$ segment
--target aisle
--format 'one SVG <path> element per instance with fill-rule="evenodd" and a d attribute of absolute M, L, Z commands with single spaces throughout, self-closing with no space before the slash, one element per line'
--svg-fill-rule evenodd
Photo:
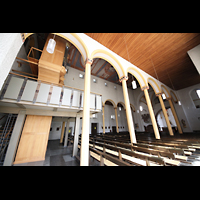
<path fill-rule="evenodd" d="M 72 155 L 72 144 L 69 143 L 68 147 L 64 147 L 63 144 L 59 144 L 60 140 L 49 140 L 48 143 L 47 150 L 44 163 L 43 162 L 43 166 L 79 166 L 79 162 L 74 158 L 70 155 Z"/>

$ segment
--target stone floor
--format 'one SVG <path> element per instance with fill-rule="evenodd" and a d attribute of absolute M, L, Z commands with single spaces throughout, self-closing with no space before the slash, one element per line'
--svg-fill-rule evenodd
<path fill-rule="evenodd" d="M 61 141 L 57 140 L 49 140 L 48 143 L 45 159 L 43 166 L 79 166 L 79 161 L 74 157 L 72 157 L 72 151 L 73 146 L 70 144 L 66 147 L 62 146 L 64 145 L 59 143 Z"/>
<path fill-rule="evenodd" d="M 80 161 L 74 157 L 72 157 L 73 148 L 73 144 L 68 143 L 68 146 L 66 147 L 63 146 L 63 144 L 60 144 L 60 140 L 49 140 L 48 142 L 47 149 L 44 161 L 32 162 L 19 164 L 13 165 L 16 166 L 80 166 Z M 94 159 L 90 157 L 90 166 L 99 166 L 99 162 Z M 80 157 L 80 153 L 79 150 L 77 156 Z"/>

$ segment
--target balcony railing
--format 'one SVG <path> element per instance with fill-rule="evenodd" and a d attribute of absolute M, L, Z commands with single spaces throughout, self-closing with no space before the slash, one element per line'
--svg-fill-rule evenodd
<path fill-rule="evenodd" d="M 38 80 L 34 78 L 14 73 L 10 73 L 4 86 L 1 91 L 0 96 L 0 100 L 5 102 L 5 101 L 9 102 L 25 104 L 39 105 L 56 107 L 76 109 L 83 110 L 83 103 L 84 91 L 82 90 L 58 84 L 54 84 L 44 81 Z M 100 112 L 102 109 L 102 95 L 90 92 L 90 110 Z"/>

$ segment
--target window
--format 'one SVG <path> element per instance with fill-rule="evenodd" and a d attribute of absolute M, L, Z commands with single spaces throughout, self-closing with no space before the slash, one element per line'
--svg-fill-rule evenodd
<path fill-rule="evenodd" d="M 199 89 L 197 90 L 196 91 L 197 95 L 200 100 L 200 89 Z"/>
<path fill-rule="evenodd" d="M 115 115 L 111 115 L 111 119 L 115 119 Z"/>
<path fill-rule="evenodd" d="M 93 82 L 96 83 L 97 83 L 97 79 L 93 78 Z"/>
<path fill-rule="evenodd" d="M 83 80 L 84 76 L 83 74 L 79 74 L 79 78 L 82 78 Z"/>
<path fill-rule="evenodd" d="M 193 101 L 194 105 L 197 109 L 200 109 L 200 89 L 194 89 L 190 94 L 191 97 Z"/>
<path fill-rule="evenodd" d="M 164 101 L 166 98 L 165 94 L 163 92 L 162 97 Z"/>

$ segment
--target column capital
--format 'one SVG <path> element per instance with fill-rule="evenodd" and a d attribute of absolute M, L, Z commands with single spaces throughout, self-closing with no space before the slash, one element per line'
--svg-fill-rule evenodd
<path fill-rule="evenodd" d="M 148 91 L 149 87 L 150 86 L 145 86 L 141 88 L 141 89 L 143 92 L 146 88 Z"/>
<path fill-rule="evenodd" d="M 162 95 L 164 93 L 160 92 L 162 93 L 157 93 L 156 95 L 157 97 Z"/>
<path fill-rule="evenodd" d="M 118 80 L 121 82 L 124 80 L 126 80 L 127 82 L 128 78 L 127 76 L 124 76 L 120 79 Z"/>
<path fill-rule="evenodd" d="M 92 65 L 93 61 L 93 59 L 87 58 L 85 62 L 85 64 L 89 64 Z"/>

